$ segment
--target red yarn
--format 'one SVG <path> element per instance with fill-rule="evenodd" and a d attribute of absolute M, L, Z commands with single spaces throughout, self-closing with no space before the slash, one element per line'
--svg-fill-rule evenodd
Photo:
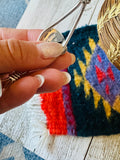
<path fill-rule="evenodd" d="M 107 92 L 105 93 L 109 95 L 110 92 L 109 85 L 106 85 L 105 91 Z"/>
<path fill-rule="evenodd" d="M 101 69 L 96 66 L 95 65 L 96 71 L 96 72 L 99 83 L 101 83 L 103 80 L 104 79 L 106 78 L 106 75 L 109 76 L 109 77 L 113 82 L 115 80 L 113 72 L 110 65 L 109 66 L 107 70 L 107 73 L 105 74 Z M 106 94 L 108 94 L 109 96 L 110 91 L 108 83 L 105 88 Z"/>
<path fill-rule="evenodd" d="M 106 74 L 99 68 L 96 66 L 95 65 L 97 77 L 100 84 L 102 82 L 105 77 L 106 79 Z"/>
<path fill-rule="evenodd" d="M 64 103 L 63 105 L 62 89 L 59 90 L 53 93 L 48 93 L 42 94 L 40 95 L 42 99 L 42 102 L 41 107 L 45 114 L 47 118 L 47 127 L 49 130 L 50 134 L 63 135 L 67 134 L 67 122 L 65 114 Z"/>
<path fill-rule="evenodd" d="M 107 70 L 107 74 L 111 79 L 112 80 L 114 81 L 115 80 L 113 72 L 111 68 L 111 66 L 109 66 Z"/>
<path fill-rule="evenodd" d="M 101 64 L 102 60 L 100 56 L 101 55 L 97 55 L 97 58 Z"/>

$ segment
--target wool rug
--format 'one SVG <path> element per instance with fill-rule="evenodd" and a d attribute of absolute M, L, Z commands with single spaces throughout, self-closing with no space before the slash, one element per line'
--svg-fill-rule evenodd
<path fill-rule="evenodd" d="M 59 90 L 53 93 L 46 93 L 40 95 L 41 103 L 41 108 L 46 118 L 46 125 L 47 129 L 51 135 L 62 135 L 85 136 L 108 135 L 113 134 L 120 133 L 120 72 L 115 66 L 111 64 L 107 57 L 105 53 L 100 46 L 97 30 L 97 25 L 90 26 L 86 26 L 75 30 L 74 34 L 71 39 L 68 45 L 68 51 L 75 54 L 76 58 L 76 62 L 66 70 L 71 74 L 72 79 L 69 85 L 64 86 Z M 63 34 L 65 37 L 68 35 L 68 31 Z"/>

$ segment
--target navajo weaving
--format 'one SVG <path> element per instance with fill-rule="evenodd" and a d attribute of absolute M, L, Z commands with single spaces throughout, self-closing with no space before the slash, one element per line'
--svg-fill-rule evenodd
<path fill-rule="evenodd" d="M 43 110 L 47 120 L 47 128 L 51 135 L 68 135 L 83 136 L 104 135 L 108 135 L 113 134 L 120 133 L 120 72 L 115 66 L 111 64 L 107 57 L 105 53 L 101 48 L 99 42 L 96 24 L 91 26 L 86 26 L 82 28 L 76 29 L 73 36 L 70 41 L 68 45 L 68 51 L 75 54 L 76 58 L 76 62 L 66 70 L 71 74 L 72 79 L 70 83 L 59 90 L 53 93 L 41 94 L 40 96 L 42 100 L 41 108 Z M 65 37 L 69 34 L 67 32 L 63 34 Z"/>

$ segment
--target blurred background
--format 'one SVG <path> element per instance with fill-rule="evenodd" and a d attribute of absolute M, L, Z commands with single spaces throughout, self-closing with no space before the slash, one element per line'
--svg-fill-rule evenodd
<path fill-rule="evenodd" d="M 15 28 L 16 28 L 17 25 L 25 10 L 30 0 L 0 0 L 0 27 Z"/>

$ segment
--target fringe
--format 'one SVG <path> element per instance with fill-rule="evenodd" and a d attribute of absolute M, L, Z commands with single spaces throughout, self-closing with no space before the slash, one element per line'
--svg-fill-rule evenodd
<path fill-rule="evenodd" d="M 41 144 L 41 143 L 45 142 L 45 140 L 49 137 L 50 133 L 49 135 L 49 130 L 47 128 L 46 122 L 47 123 L 45 114 L 44 113 L 41 108 L 41 101 L 42 101 L 40 97 L 40 95 L 35 95 L 29 102 L 29 108 L 28 112 L 29 112 L 28 114 L 30 122 L 29 133 L 29 141 L 30 143 L 28 144 L 32 146 L 28 146 L 33 149 L 38 148 Z"/>

